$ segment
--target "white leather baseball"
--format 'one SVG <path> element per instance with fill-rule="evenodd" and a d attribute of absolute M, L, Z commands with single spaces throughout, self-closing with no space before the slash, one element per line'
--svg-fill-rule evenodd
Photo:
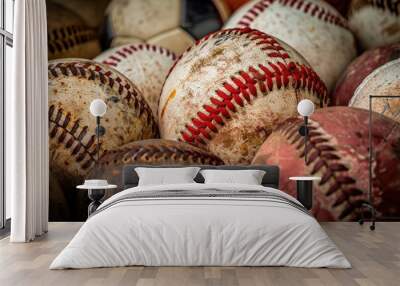
<path fill-rule="evenodd" d="M 129 78 L 138 88 L 142 93 L 144 98 L 152 110 L 154 116 L 157 117 L 158 104 L 161 90 L 167 74 L 176 59 L 175 54 L 164 48 L 157 46 L 146 44 L 130 44 L 111 49 L 104 52 L 95 58 L 94 60 L 106 64 L 115 68 Z"/>
<path fill-rule="evenodd" d="M 349 104 L 349 106 L 361 108 L 369 110 L 369 95 L 380 96 L 400 96 L 400 59 L 392 61 L 380 67 L 366 77 L 356 90 Z M 373 111 L 382 114 L 395 120 L 400 123 L 400 98 L 388 98 L 383 97 L 381 98 L 373 98 L 371 102 Z"/>
<path fill-rule="evenodd" d="M 163 139 L 181 140 L 207 149 L 229 164 L 242 163 L 249 163 L 257 150 L 274 127 L 288 117 L 297 115 L 296 106 L 302 98 L 309 98 L 318 106 L 325 105 L 327 101 L 325 85 L 302 57 L 293 49 L 284 43 L 259 31 L 250 29 L 228 29 L 211 34 L 203 38 L 182 55 L 176 62 L 165 82 L 160 99 L 159 112 L 159 123 L 161 135 Z"/>
<path fill-rule="evenodd" d="M 352 34 L 348 28 L 346 20 L 331 6 L 323 1 L 315 0 L 253 0 L 238 10 L 224 26 L 230 28 L 236 27 L 241 28 L 248 27 L 262 31 L 275 37 L 285 42 L 299 52 L 310 64 L 325 83 L 329 90 L 332 90 L 341 73 L 352 59 L 356 56 L 355 40 Z"/>

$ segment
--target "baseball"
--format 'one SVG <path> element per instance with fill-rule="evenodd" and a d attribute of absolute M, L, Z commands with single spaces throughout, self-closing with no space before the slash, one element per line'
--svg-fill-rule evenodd
<path fill-rule="evenodd" d="M 150 107 L 155 117 L 157 117 L 158 104 L 161 90 L 167 74 L 176 59 L 175 54 L 164 48 L 148 44 L 130 44 L 108 50 L 98 56 L 93 60 L 112 66 L 130 79 L 138 88 L 141 91 L 144 98 Z"/>
<path fill-rule="evenodd" d="M 349 106 L 361 108 L 369 110 L 370 96 L 371 95 L 380 97 L 371 99 L 371 107 L 373 111 L 382 114 L 400 122 L 400 98 L 389 98 L 384 96 L 400 96 L 400 59 L 398 59 L 387 63 L 377 69 L 365 78 L 361 84 L 359 85 L 349 103 Z"/>
<path fill-rule="evenodd" d="M 107 103 L 107 112 L 100 123 L 105 127 L 106 132 L 99 146 L 101 156 L 108 150 L 115 148 L 132 141 L 150 138 L 154 138 L 157 134 L 157 127 L 149 107 L 143 99 L 139 90 L 124 76 L 117 71 L 105 65 L 88 60 L 74 59 L 63 59 L 49 62 L 48 70 L 49 82 L 49 104 L 50 160 L 53 171 L 68 175 L 74 178 L 81 177 L 87 174 L 96 162 L 97 143 L 95 139 L 95 131 L 96 121 L 89 111 L 89 105 L 94 98 L 101 98 Z"/>
<path fill-rule="evenodd" d="M 370 0 L 351 0 L 350 9 L 348 18 L 350 27 L 354 32 L 362 48 L 366 50 L 391 44 L 400 42 L 400 25 L 399 4 L 397 0 L 372 1 Z"/>
<path fill-rule="evenodd" d="M 356 89 L 369 74 L 379 67 L 390 61 L 400 58 L 400 43 L 391 45 L 367 51 L 353 61 L 346 69 L 337 83 L 334 91 L 332 97 L 334 105 L 340 105 L 347 106 Z"/>
<path fill-rule="evenodd" d="M 229 28 L 233 27 L 244 28 L 248 27 L 262 31 L 283 41 L 295 49 L 308 61 L 311 66 L 325 83 L 330 92 L 333 88 L 335 83 L 347 65 L 356 55 L 355 41 L 352 32 L 348 29 L 346 20 L 330 5 L 322 1 L 314 0 L 254 0 L 239 9 L 224 26 Z"/>
<path fill-rule="evenodd" d="M 107 27 L 106 37 L 110 43 L 112 47 L 123 44 L 143 42 L 164 47 L 174 52 L 179 55 L 195 42 L 198 39 L 209 33 L 220 29 L 229 15 L 229 9 L 223 0 L 207 0 L 199 1 L 177 0 L 132 0 L 128 1 L 124 0 L 112 0 L 106 11 Z"/>
<path fill-rule="evenodd" d="M 106 178 L 111 183 L 122 186 L 122 169 L 124 165 L 131 164 L 154 165 L 222 165 L 223 161 L 216 156 L 204 150 L 183 142 L 174 141 L 159 139 L 149 139 L 147 140 L 137 141 L 126 144 L 118 148 L 111 150 L 103 156 L 99 163 L 99 168 L 94 169 L 92 177 L 97 178 Z"/>
<path fill-rule="evenodd" d="M 275 130 L 268 138 L 258 152 L 252 163 L 257 164 L 275 164 L 280 166 L 280 189 L 296 197 L 296 184 L 288 179 L 292 176 L 312 175 L 321 177 L 321 182 L 314 184 L 314 194 L 313 213 L 318 220 L 352 220 L 359 219 L 361 213 L 360 206 L 367 198 L 369 183 L 368 131 L 369 115 L 368 111 L 360 109 L 347 107 L 330 107 L 325 109 L 321 109 L 312 115 L 309 121 L 308 160 L 305 164 L 304 155 L 304 137 L 300 136 L 299 129 L 303 120 L 299 118 L 291 118 Z M 400 178 L 399 174 L 400 170 L 400 127 L 398 123 L 384 116 L 374 113 L 372 135 L 374 156 L 373 161 L 373 201 L 379 216 L 400 215 Z"/>
<path fill-rule="evenodd" d="M 176 62 L 165 82 L 161 95 L 159 107 L 159 124 L 162 138 L 183 141 L 206 149 L 220 157 L 226 164 L 249 163 L 258 149 L 275 126 L 287 118 L 297 114 L 296 108 L 299 101 L 305 98 L 312 100 L 317 106 L 325 106 L 328 101 L 325 85 L 302 57 L 293 49 L 276 38 L 253 29 L 227 29 L 208 35 L 199 41 L 187 51 Z"/>
<path fill-rule="evenodd" d="M 92 58 L 100 53 L 100 45 L 96 30 L 91 28 L 86 25 L 83 19 L 72 11 L 60 5 L 50 2 L 46 4 L 47 8 L 47 22 L 48 44 L 48 56 L 50 60 L 52 59 L 72 57 L 88 58 Z"/>

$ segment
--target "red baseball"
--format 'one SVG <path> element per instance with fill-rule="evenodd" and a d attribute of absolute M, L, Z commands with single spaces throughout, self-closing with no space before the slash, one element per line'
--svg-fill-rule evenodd
<path fill-rule="evenodd" d="M 367 51 L 357 58 L 350 64 L 342 75 L 335 88 L 332 98 L 335 105 L 341 105 L 345 106 L 348 105 L 351 98 L 357 88 L 366 77 L 376 69 L 388 62 L 400 58 L 400 43 L 391 45 Z"/>
<path fill-rule="evenodd" d="M 358 40 L 359 47 L 365 50 L 385 46 L 391 44 L 398 43 L 400 40 L 400 8 L 398 0 L 350 0 L 348 19 L 349 25 Z"/>
<path fill-rule="evenodd" d="M 348 107 L 332 107 L 318 110 L 311 118 L 309 123 L 308 160 L 305 164 L 304 155 L 304 139 L 299 134 L 298 130 L 303 120 L 299 118 L 291 118 L 275 130 L 264 143 L 253 160 L 253 164 L 275 164 L 281 167 L 280 189 L 294 196 L 296 195 L 296 187 L 293 181 L 289 181 L 289 177 L 294 176 L 308 175 L 321 176 L 321 181 L 314 185 L 314 195 L 313 214 L 320 220 L 354 220 L 359 218 L 361 213 L 360 205 L 367 199 L 369 182 L 368 131 L 369 113 L 365 110 Z M 373 150 L 376 155 L 373 160 L 373 201 L 379 216 L 400 216 L 400 124 L 384 116 L 374 113 L 372 133 L 373 143 Z"/>
<path fill-rule="evenodd" d="M 218 156 L 227 164 L 248 164 L 271 131 L 281 122 L 297 114 L 296 108 L 299 101 L 305 98 L 312 100 L 316 105 L 323 106 L 329 103 L 325 85 L 301 55 L 288 45 L 273 37 L 257 30 L 247 29 L 230 29 L 218 31 L 203 38 L 184 53 L 175 63 L 163 86 L 158 110 L 161 138 L 184 141 L 205 149 Z"/>

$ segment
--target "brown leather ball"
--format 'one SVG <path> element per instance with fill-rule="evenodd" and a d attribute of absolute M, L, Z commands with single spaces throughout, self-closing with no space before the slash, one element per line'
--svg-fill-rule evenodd
<path fill-rule="evenodd" d="M 304 161 L 304 139 L 299 133 L 299 128 L 302 123 L 302 118 L 291 118 L 274 131 L 268 138 L 259 150 L 252 164 L 270 164 L 279 165 L 281 169 L 280 189 L 296 197 L 296 189 L 295 182 L 288 180 L 292 176 L 302 176 L 306 175 L 321 176 L 321 182 L 314 184 L 314 202 L 312 211 L 318 220 L 354 220 L 359 218 L 361 214 L 360 205 L 367 200 L 369 181 L 368 125 L 369 114 L 366 110 L 348 107 L 332 107 L 318 110 L 309 121 L 308 160 Z M 373 192 L 373 203 L 377 210 L 378 216 L 400 216 L 400 124 L 384 116 L 374 113 L 372 133 L 374 158 L 372 162 Z"/>

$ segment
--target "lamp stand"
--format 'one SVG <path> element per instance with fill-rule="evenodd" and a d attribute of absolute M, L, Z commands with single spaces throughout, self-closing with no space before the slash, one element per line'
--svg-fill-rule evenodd
<path fill-rule="evenodd" d="M 95 131 L 97 142 L 97 161 L 96 163 L 98 164 L 100 157 L 100 137 L 104 135 L 105 133 L 105 129 L 102 125 L 101 127 L 101 118 L 100 116 L 96 116 L 96 127 Z"/>
<path fill-rule="evenodd" d="M 301 126 L 299 130 L 299 134 L 304 137 L 304 152 L 305 162 L 307 165 L 307 150 L 308 132 L 308 116 L 304 116 L 304 125 Z"/>

